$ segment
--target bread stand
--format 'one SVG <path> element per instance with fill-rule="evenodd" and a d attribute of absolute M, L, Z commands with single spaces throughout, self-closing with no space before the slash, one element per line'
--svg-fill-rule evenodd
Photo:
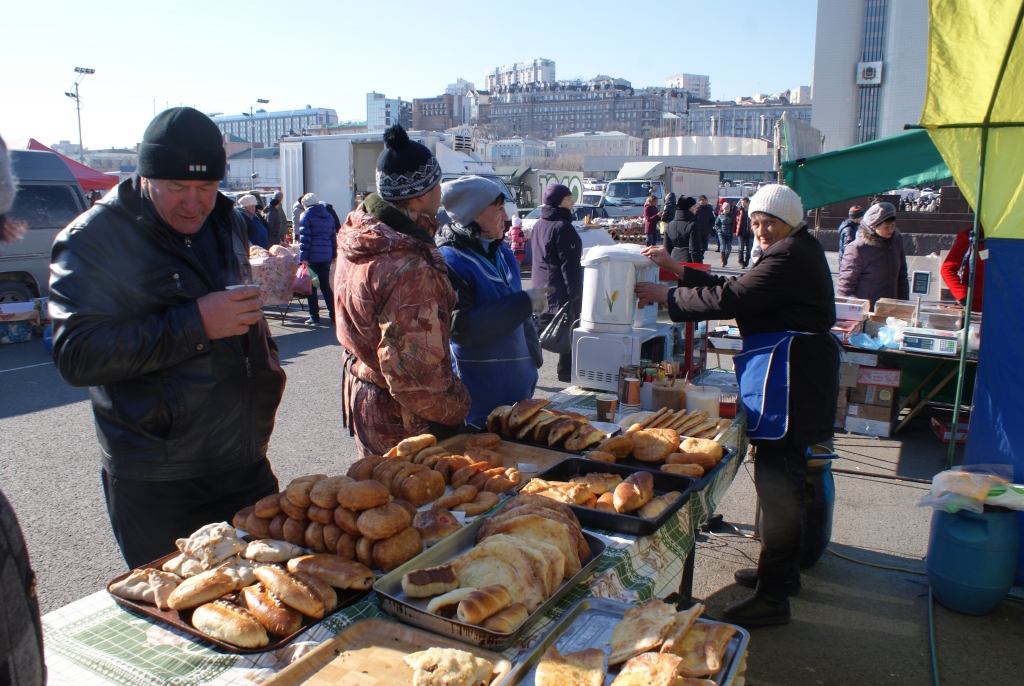
<path fill-rule="evenodd" d="M 735 448 L 731 461 L 716 468 L 717 472 L 703 488 L 694 491 L 687 506 L 680 510 L 680 516 L 666 524 L 656 535 L 672 539 L 672 548 L 687 551 L 682 559 L 664 560 L 664 569 L 651 570 L 650 597 L 668 598 L 681 605 L 693 605 L 692 594 L 697 532 L 712 516 L 730 486 L 747 453 L 746 414 L 738 404 L 736 418 L 719 440 L 722 445 Z M 550 408 L 581 413 L 593 421 L 596 417 L 596 396 L 603 392 L 572 386 L 550 397 Z M 725 370 L 707 370 L 693 379 L 692 383 L 699 385 L 703 381 L 708 385 L 729 387 L 736 380 L 732 372 Z M 638 548 L 642 549 L 653 548 L 647 537 L 641 537 Z M 642 576 L 641 567 L 637 567 L 636 577 Z M 614 420 L 620 421 L 624 416 L 619 412 Z M 647 567 L 645 562 L 638 560 L 636 564 Z"/>
<path fill-rule="evenodd" d="M 138 616 L 118 606 L 104 589 L 45 615 L 42 620 L 46 648 L 45 656 L 51 684 L 146 686 L 173 682 L 199 686 L 250 686 L 270 679 L 294 661 L 363 619 L 391 619 L 381 610 L 375 593 L 313 625 L 289 645 L 271 653 L 248 655 L 225 654 L 192 637 L 175 632 L 173 627 Z M 694 492 L 689 502 L 653 536 L 641 537 L 593 532 L 606 538 L 608 545 L 591 576 L 575 588 L 503 655 L 515 664 L 575 602 L 582 597 L 598 597 L 635 604 L 652 597 L 691 601 L 697 527 L 707 521 L 729 488 L 746 451 L 745 419 L 740 415 L 721 440 L 738 450 L 737 457 L 726 463 L 702 490 Z M 591 414 L 596 412 L 595 392 L 570 388 L 552 398 L 552 405 Z"/>

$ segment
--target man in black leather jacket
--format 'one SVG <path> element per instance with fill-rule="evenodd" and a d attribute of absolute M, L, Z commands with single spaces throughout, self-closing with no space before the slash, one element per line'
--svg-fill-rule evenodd
<path fill-rule="evenodd" d="M 102 456 L 102 480 L 112 527 L 126 562 L 133 568 L 175 551 L 175 540 L 211 522 L 230 521 L 236 511 L 279 489 L 266 454 L 286 379 L 262 312 L 259 288 L 247 285 L 251 277 L 244 219 L 216 188 L 225 171 L 225 156 L 219 130 L 208 117 L 190 108 L 173 108 L 158 115 L 148 127 L 139 153 L 138 174 L 60 232 L 51 251 L 50 311 L 54 324 L 53 358 L 61 376 L 72 386 L 89 386 Z"/>

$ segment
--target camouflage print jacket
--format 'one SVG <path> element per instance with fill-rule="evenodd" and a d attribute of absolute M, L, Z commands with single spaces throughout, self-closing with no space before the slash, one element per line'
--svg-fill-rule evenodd
<path fill-rule="evenodd" d="M 355 434 L 361 455 L 382 454 L 403 438 L 425 432 L 439 432 L 461 424 L 469 412 L 470 398 L 466 387 L 453 372 L 449 344 L 449 327 L 457 296 L 448 279 L 445 262 L 434 243 L 429 229 L 436 229 L 436 223 L 424 214 L 417 223 L 373 194 L 362 205 L 350 213 L 338 234 L 338 258 L 334 283 L 337 319 L 337 337 L 346 352 L 343 400 L 346 423 Z"/>

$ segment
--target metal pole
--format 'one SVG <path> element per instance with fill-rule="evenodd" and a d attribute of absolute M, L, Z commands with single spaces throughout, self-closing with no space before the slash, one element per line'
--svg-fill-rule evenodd
<path fill-rule="evenodd" d="M 79 85 L 76 79 L 75 85 L 74 83 L 77 116 L 78 128 L 80 143 L 80 163 L 84 165 L 84 149 L 82 137 L 81 118 L 81 103 L 79 95 Z"/>
<path fill-rule="evenodd" d="M 980 218 L 983 196 L 983 189 L 988 131 L 988 127 L 981 128 L 981 144 L 977 194 L 972 234 L 968 289 L 965 297 L 959 368 L 954 403 L 951 434 L 946 463 L 946 470 L 951 469 L 953 461 L 964 387 L 970 322 L 975 286 L 975 278 L 977 266 L 980 226 Z"/>
<path fill-rule="evenodd" d="M 250 183 L 250 190 L 254 190 L 254 144 L 255 132 L 254 109 L 252 105 L 250 108 Z"/>

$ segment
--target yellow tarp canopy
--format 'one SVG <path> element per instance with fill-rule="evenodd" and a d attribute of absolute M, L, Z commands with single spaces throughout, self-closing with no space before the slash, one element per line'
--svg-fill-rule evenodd
<path fill-rule="evenodd" d="M 987 237 L 1024 239 L 1024 34 L 1021 30 L 1022 0 L 930 0 L 930 22 L 929 67 L 926 99 L 920 124 L 927 129 L 969 204 L 977 209 L 978 186 L 983 124 L 988 123 L 984 184 L 979 215 Z"/>

